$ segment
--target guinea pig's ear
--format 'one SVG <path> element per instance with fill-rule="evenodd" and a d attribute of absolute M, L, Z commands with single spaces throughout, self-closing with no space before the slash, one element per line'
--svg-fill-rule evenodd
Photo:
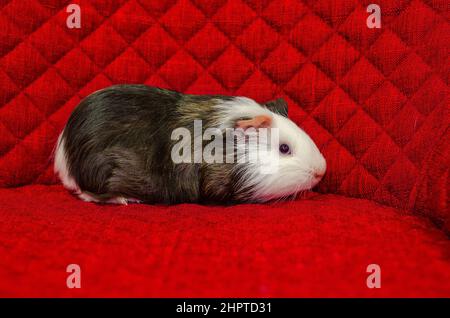
<path fill-rule="evenodd" d="M 278 98 L 278 99 L 271 101 L 267 102 L 265 105 L 266 108 L 273 112 L 281 115 L 285 117 L 288 117 L 288 106 L 286 102 L 283 98 Z"/>
<path fill-rule="evenodd" d="M 267 128 L 271 126 L 272 121 L 272 117 L 268 115 L 260 115 L 254 117 L 250 119 L 242 120 L 238 120 L 236 123 L 235 128 L 240 128 L 244 130 L 248 129 L 249 128 L 256 128 L 254 129 L 263 128 Z"/>

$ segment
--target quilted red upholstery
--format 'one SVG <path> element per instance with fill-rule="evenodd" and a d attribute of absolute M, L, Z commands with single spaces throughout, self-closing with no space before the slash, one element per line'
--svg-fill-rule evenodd
<path fill-rule="evenodd" d="M 0 0 L 0 160 L 0 252 L 0 293 L 35 295 L 39 290 L 23 286 L 36 286 L 47 295 L 67 293 L 57 287 L 56 267 L 71 259 L 61 249 L 66 248 L 95 270 L 88 275 L 94 280 L 101 271 L 110 271 L 82 295 L 120 295 L 126 289 L 137 295 L 183 295 L 183 290 L 195 295 L 268 295 L 417 295 L 449 295 L 450 249 L 448 239 L 437 228 L 450 232 L 450 213 L 448 209 L 449 115 L 449 6 L 446 0 L 378 0 L 382 13 L 381 29 L 366 28 L 367 5 L 375 1 L 337 0 L 171 0 L 69 1 L 47 0 Z M 212 208 L 185 205 L 174 208 L 140 207 L 124 208 L 87 205 L 73 199 L 54 184 L 51 155 L 56 139 L 72 110 L 83 97 L 98 89 L 116 83 L 146 83 L 190 93 L 245 95 L 261 101 L 283 96 L 289 103 L 289 115 L 313 137 L 328 160 L 328 171 L 317 191 L 334 195 L 320 195 L 316 201 L 302 201 L 258 208 L 259 217 L 252 206 Z M 385 289 L 377 294 L 354 282 L 366 274 L 359 269 L 370 260 L 369 254 L 390 266 Z M 70 3 L 80 3 L 82 18 L 82 29 L 67 29 L 65 8 Z M 181 272 L 186 272 L 198 282 L 192 286 L 187 278 L 173 278 Z M 48 277 L 48 290 L 36 284 L 39 277 Z M 410 271 L 420 270 L 422 277 L 408 281 Z M 126 279 L 109 288 L 113 274 Z M 209 267 L 223 268 L 222 276 L 207 271 Z M 28 269 L 44 271 L 42 275 L 24 275 Z M 131 259 L 131 263 L 121 270 L 113 266 Z M 335 287 L 322 285 L 332 277 L 337 281 Z M 433 223 L 419 217 L 407 216 L 409 212 L 429 218 Z M 153 254 L 146 255 L 151 246 L 157 248 Z M 151 277 L 152 269 L 158 270 L 159 276 Z M 383 207 L 367 200 L 375 201 L 393 208 Z M 303 285 L 290 286 L 290 280 Z M 138 282 L 151 284 L 139 287 Z M 18 189 L 6 188 L 29 185 Z M 242 280 L 249 275 L 255 279 Z"/>

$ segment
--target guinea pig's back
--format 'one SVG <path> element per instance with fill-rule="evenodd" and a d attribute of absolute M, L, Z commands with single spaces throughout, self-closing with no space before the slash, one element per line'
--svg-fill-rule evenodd
<path fill-rule="evenodd" d="M 64 130 L 58 141 L 55 157 L 55 170 L 58 174 L 67 188 L 79 192 L 97 194 L 91 201 L 106 201 L 118 193 L 132 198 L 146 196 L 151 189 L 160 187 L 164 181 L 161 175 L 152 175 L 151 165 L 157 165 L 156 155 L 162 161 L 161 154 L 171 153 L 166 149 L 169 145 L 170 134 L 165 130 L 170 129 L 167 124 L 176 111 L 181 94 L 144 85 L 117 85 L 96 92 L 85 98 L 72 113 Z"/>
<path fill-rule="evenodd" d="M 167 122 L 167 116 L 174 112 L 177 106 L 178 101 L 181 97 L 179 93 L 160 89 L 143 85 L 116 85 L 96 92 L 83 99 L 73 112 L 68 121 L 64 131 L 64 136 L 71 140 L 75 140 L 82 137 L 91 137 L 95 134 L 96 137 L 101 139 L 104 137 L 107 144 L 110 138 L 118 133 L 132 134 L 136 135 L 137 130 L 144 130 L 148 132 L 148 129 L 156 128 L 160 123 Z"/>

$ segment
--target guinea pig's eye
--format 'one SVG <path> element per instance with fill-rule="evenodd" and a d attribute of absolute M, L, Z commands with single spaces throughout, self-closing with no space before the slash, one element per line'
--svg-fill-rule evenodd
<path fill-rule="evenodd" d="M 279 147 L 279 149 L 280 153 L 284 154 L 287 155 L 285 154 L 290 154 L 291 152 L 290 147 L 286 144 L 281 144 Z"/>

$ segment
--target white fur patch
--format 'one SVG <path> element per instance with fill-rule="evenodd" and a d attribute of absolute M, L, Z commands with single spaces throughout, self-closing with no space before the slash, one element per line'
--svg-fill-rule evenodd
<path fill-rule="evenodd" d="M 127 198 L 121 196 L 115 197 L 114 197 L 104 201 L 99 200 L 88 193 L 82 192 L 78 195 L 79 199 L 80 199 L 86 202 L 104 203 L 113 204 L 124 205 L 128 205 L 128 203 L 140 203 L 143 201 L 137 200 L 139 199 Z"/>
<path fill-rule="evenodd" d="M 68 168 L 67 160 L 65 150 L 65 142 L 62 137 L 63 133 L 61 133 L 58 139 L 55 154 L 54 167 L 54 171 L 58 176 L 62 182 L 65 188 L 71 191 L 76 192 L 80 192 L 79 188 L 74 179 L 70 174 Z"/>
<path fill-rule="evenodd" d="M 89 202 L 94 202 L 98 203 L 99 201 L 97 199 L 90 195 L 84 192 L 80 192 L 82 193 L 78 194 L 78 198 L 82 200 L 82 201 Z"/>

